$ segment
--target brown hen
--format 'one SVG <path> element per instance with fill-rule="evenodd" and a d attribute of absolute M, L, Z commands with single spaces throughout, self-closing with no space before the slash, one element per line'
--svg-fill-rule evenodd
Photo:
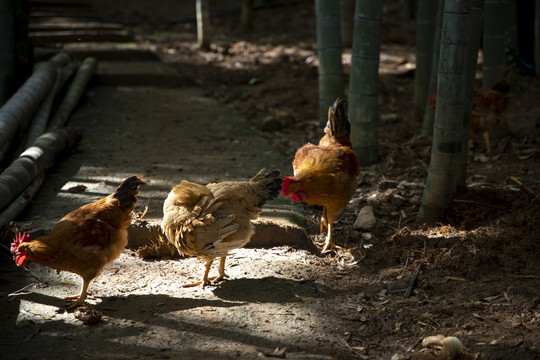
<path fill-rule="evenodd" d="M 122 182 L 112 194 L 93 203 L 85 205 L 63 217 L 52 229 L 49 234 L 32 240 L 29 234 L 18 234 L 11 246 L 12 253 L 18 266 L 24 266 L 29 259 L 41 265 L 55 269 L 71 272 L 81 276 L 83 281 L 80 294 L 68 297 L 68 299 L 78 299 L 68 307 L 84 305 L 89 284 L 100 273 L 104 266 L 111 262 L 121 254 L 128 242 L 127 228 L 131 223 L 131 214 L 137 202 L 138 188 L 147 183 L 139 176 L 131 176 Z"/>

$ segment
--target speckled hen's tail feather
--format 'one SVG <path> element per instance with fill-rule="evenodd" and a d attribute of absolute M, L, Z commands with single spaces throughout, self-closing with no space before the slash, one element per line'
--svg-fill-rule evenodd
<path fill-rule="evenodd" d="M 119 200 L 121 208 L 132 210 L 138 201 L 137 196 L 138 192 L 138 188 L 143 185 L 147 184 L 147 181 L 142 180 L 142 176 L 135 176 L 135 175 L 128 178 L 121 183 L 112 195 L 113 198 Z"/>
<path fill-rule="evenodd" d="M 265 169 L 263 169 L 249 181 L 254 182 L 258 182 L 264 185 L 264 191 L 261 192 L 259 196 L 261 202 L 258 205 L 259 207 L 263 205 L 268 201 L 276 199 L 279 194 L 281 190 L 281 186 L 282 182 L 281 175 L 279 170 L 274 170 L 268 173 L 264 173 Z"/>

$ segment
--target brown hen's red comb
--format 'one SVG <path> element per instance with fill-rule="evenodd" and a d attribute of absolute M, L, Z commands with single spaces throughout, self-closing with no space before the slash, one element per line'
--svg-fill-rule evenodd
<path fill-rule="evenodd" d="M 22 243 L 30 241 L 31 239 L 30 235 L 23 233 L 24 234 L 19 233 L 14 239 L 14 240 L 11 245 L 11 252 L 12 254 L 16 254 L 18 246 Z"/>

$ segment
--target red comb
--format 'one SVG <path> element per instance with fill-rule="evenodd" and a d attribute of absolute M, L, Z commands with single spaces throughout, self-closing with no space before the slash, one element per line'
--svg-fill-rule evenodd
<path fill-rule="evenodd" d="M 17 250 L 18 247 L 21 243 L 30 241 L 31 239 L 30 235 L 28 235 L 25 233 L 21 234 L 20 232 L 19 235 L 14 238 L 14 240 L 11 245 L 11 252 L 12 254 L 16 254 Z"/>

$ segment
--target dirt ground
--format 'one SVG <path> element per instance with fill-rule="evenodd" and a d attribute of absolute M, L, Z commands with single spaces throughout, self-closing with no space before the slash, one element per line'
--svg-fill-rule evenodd
<path fill-rule="evenodd" d="M 384 7 L 379 98 L 381 118 L 379 124 L 380 163 L 362 168 L 357 192 L 336 226 L 337 243 L 347 248 L 322 256 L 316 251 L 287 246 L 241 249 L 229 258 L 229 281 L 205 288 L 182 288 L 182 284 L 199 278 L 203 265 L 196 259 L 141 260 L 134 248 L 129 249 L 90 285 L 97 298 L 90 301 L 103 316 L 100 323 L 87 327 L 70 312 L 64 312 L 60 298 L 51 295 L 53 287 L 63 287 L 67 293 L 77 291 L 78 277 L 31 265 L 29 278 L 12 264 L 0 279 L 10 296 L 2 289 L 2 317 L 13 325 L 2 330 L 1 346 L 6 349 L 17 349 L 15 359 L 88 358 L 121 359 L 144 358 L 167 358 L 408 359 L 430 359 L 435 357 L 420 344 L 425 336 L 440 334 L 459 337 L 465 347 L 458 359 L 539 359 L 540 283 L 540 206 L 536 197 L 540 192 L 540 105 L 537 100 L 540 83 L 539 77 L 523 77 L 513 91 L 507 117 L 508 135 L 492 138 L 492 154 L 486 155 L 482 139 L 475 139 L 469 160 L 468 190 L 453 200 L 448 222 L 430 226 L 415 223 L 429 164 L 430 140 L 418 136 L 420 125 L 412 116 L 415 23 L 390 6 Z M 256 10 L 253 32 L 247 34 L 239 25 L 239 16 L 228 11 L 235 1 L 213 7 L 213 42 L 210 52 L 200 52 L 196 47 L 195 25 L 192 21 L 194 1 L 162 1 L 157 5 L 142 1 L 91 1 L 104 18 L 123 20 L 141 45 L 152 50 L 177 71 L 194 79 L 208 96 L 217 99 L 226 110 L 242 114 L 284 158 L 292 160 L 296 148 L 308 141 L 317 141 L 322 132 L 317 119 L 318 105 L 314 7 L 309 0 Z M 131 129 L 132 135 L 120 137 L 118 146 L 110 146 L 98 163 L 142 141 L 138 136 L 160 136 L 146 129 Z M 318 233 L 319 208 L 304 206 L 308 238 L 320 249 L 323 239 Z M 371 205 L 377 220 L 371 232 L 355 230 L 353 224 L 361 208 Z M 162 199 L 178 169 L 170 169 L 170 175 L 159 182 Z M 140 152 L 135 157 L 157 173 L 151 155 Z M 15 294 L 10 283 L 17 275 L 29 286 Z M 92 148 L 86 145 L 78 155 L 79 162 L 92 161 Z M 410 297 L 403 297 L 413 274 L 419 268 L 418 277 Z M 138 165 L 126 157 L 122 171 L 131 171 Z M 198 139 L 202 152 L 213 141 L 210 137 Z M 350 49 L 344 50 L 345 73 L 349 73 Z M 206 168 L 200 180 L 213 181 Z M 61 212 L 70 207 L 69 201 L 54 211 Z M 508 177 L 518 178 L 524 186 L 520 187 Z M 97 183 L 94 192 L 110 184 Z M 184 173 L 194 174 L 197 169 L 186 168 Z M 100 175 L 116 174 L 113 168 Z"/>

